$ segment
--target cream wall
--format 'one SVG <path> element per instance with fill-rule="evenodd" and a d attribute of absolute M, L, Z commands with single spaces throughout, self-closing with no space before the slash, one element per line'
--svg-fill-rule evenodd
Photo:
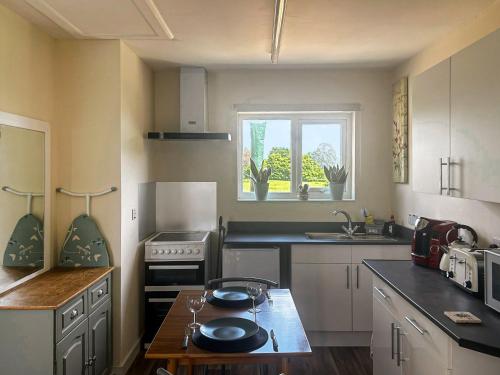
<path fill-rule="evenodd" d="M 218 185 L 218 212 L 227 220 L 261 220 L 324 221 L 335 220 L 330 212 L 337 208 L 344 208 L 359 218 L 359 208 L 366 207 L 378 216 L 388 218 L 391 212 L 391 73 L 384 70 L 262 69 L 209 70 L 208 85 L 209 129 L 213 132 L 231 132 L 233 142 L 196 141 L 192 142 L 154 142 L 154 177 L 161 181 L 216 181 Z M 237 202 L 237 162 L 237 137 L 236 114 L 233 108 L 235 104 L 326 104 L 359 103 L 362 107 L 357 134 L 357 141 L 356 202 Z M 157 130 L 178 130 L 178 94 L 179 84 L 178 70 L 166 70 L 155 74 L 156 91 L 155 124 Z"/>
<path fill-rule="evenodd" d="M 138 184 L 150 181 L 151 173 L 151 168 L 149 144 L 143 135 L 153 128 L 154 107 L 153 102 L 153 72 L 122 42 L 121 51 L 121 270 L 121 319 L 120 330 L 122 334 L 120 360 L 133 359 L 132 351 L 137 349 L 143 330 L 143 317 L 142 313 L 144 276 L 144 244 L 139 242 L 138 233 L 138 219 L 132 220 L 132 209 L 138 210 Z"/>
<path fill-rule="evenodd" d="M 392 205 L 395 210 L 397 221 L 402 224 L 407 225 L 407 214 L 413 213 L 438 219 L 451 219 L 471 226 L 476 229 L 485 245 L 489 243 L 494 235 L 500 236 L 500 204 L 461 199 L 413 192 L 411 188 L 412 174 L 411 165 L 412 151 L 410 146 L 410 185 L 392 185 L 393 194 Z M 471 23 L 463 26 L 438 41 L 396 69 L 394 76 L 394 81 L 403 76 L 409 75 L 409 105 L 410 109 L 409 118 L 409 135 L 411 140 L 411 95 L 413 79 L 416 75 L 445 59 L 481 38 L 494 31 L 500 27 L 500 3 L 499 1 L 485 11 Z"/>

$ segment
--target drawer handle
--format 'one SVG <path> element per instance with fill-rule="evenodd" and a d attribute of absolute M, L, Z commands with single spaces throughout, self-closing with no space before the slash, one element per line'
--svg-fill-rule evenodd
<path fill-rule="evenodd" d="M 70 319 L 72 320 L 78 316 L 78 310 L 74 309 L 74 311 L 73 309 L 70 315 Z"/>
<path fill-rule="evenodd" d="M 386 299 L 389 297 L 383 292 L 384 291 L 376 287 L 374 287 L 374 291 L 375 289 L 382 297 L 382 298 Z"/>
<path fill-rule="evenodd" d="M 412 319 L 407 316 L 405 316 L 405 320 L 411 324 L 421 335 L 424 335 L 427 331 L 419 326 L 414 319 Z"/>
<path fill-rule="evenodd" d="M 97 297 L 100 298 L 104 293 L 105 292 L 101 289 L 100 288 L 97 292 Z"/>

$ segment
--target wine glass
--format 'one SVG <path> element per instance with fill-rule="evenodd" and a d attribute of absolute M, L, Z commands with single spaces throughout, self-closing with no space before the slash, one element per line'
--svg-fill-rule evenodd
<path fill-rule="evenodd" d="M 255 301 L 262 293 L 263 289 L 261 284 L 259 283 L 248 283 L 246 288 L 249 296 L 252 300 L 252 309 L 247 310 L 249 311 L 249 312 L 254 314 L 254 320 L 256 323 L 256 313 L 258 313 L 262 311 L 260 309 L 255 307 Z"/>
<path fill-rule="evenodd" d="M 200 295 L 198 296 L 188 296 L 186 300 L 186 305 L 189 311 L 193 312 L 193 321 L 192 323 L 188 325 L 193 331 L 201 325 L 196 321 L 196 314 L 202 310 L 204 306 L 206 299 L 204 295 Z"/>

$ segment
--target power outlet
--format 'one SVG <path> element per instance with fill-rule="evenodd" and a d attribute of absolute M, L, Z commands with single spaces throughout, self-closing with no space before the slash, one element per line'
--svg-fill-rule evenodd
<path fill-rule="evenodd" d="M 137 218 L 137 210 L 133 208 L 131 212 L 131 217 L 132 221 L 136 220 Z"/>
<path fill-rule="evenodd" d="M 418 219 L 418 215 L 412 214 L 408 214 L 408 224 L 411 226 L 415 226 L 416 220 Z"/>

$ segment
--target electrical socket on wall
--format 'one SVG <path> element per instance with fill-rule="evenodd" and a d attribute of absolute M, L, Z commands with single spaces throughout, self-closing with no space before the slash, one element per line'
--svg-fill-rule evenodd
<path fill-rule="evenodd" d="M 414 214 L 408 214 L 408 224 L 411 226 L 415 226 L 416 221 L 418 217 L 418 215 Z"/>
<path fill-rule="evenodd" d="M 131 217 L 132 221 L 135 220 L 136 220 L 137 216 L 137 211 L 134 207 L 131 212 Z"/>

